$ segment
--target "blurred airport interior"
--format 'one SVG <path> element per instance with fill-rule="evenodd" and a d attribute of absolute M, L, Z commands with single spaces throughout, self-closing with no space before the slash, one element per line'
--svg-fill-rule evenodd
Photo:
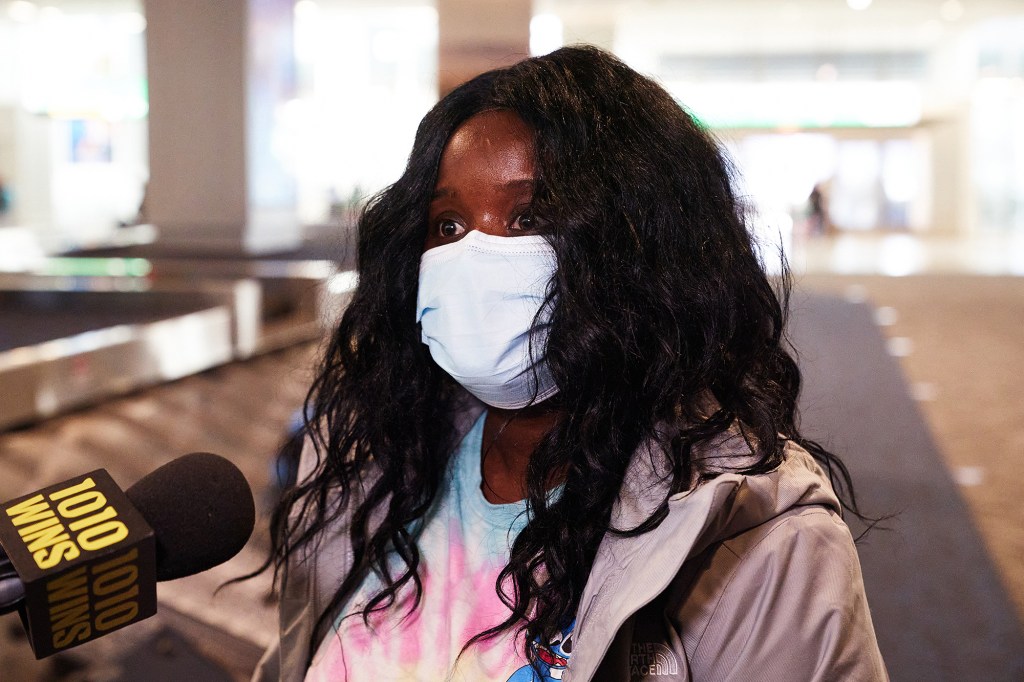
<path fill-rule="evenodd" d="M 230 0 L 0 0 L 0 499 L 6 500 L 100 466 L 126 486 L 163 462 L 196 449 L 219 452 L 240 466 L 252 485 L 263 516 L 249 548 L 219 569 L 160 586 L 160 616 L 46 661 L 33 661 L 15 616 L 0 617 L 0 680 L 244 680 L 277 626 L 267 576 L 214 593 L 218 583 L 259 566 L 267 549 L 266 517 L 277 487 L 274 455 L 305 395 L 318 346 L 355 287 L 353 229 L 360 205 L 401 173 L 419 120 L 444 91 L 481 71 L 578 42 L 600 45 L 661 82 L 732 153 L 768 271 L 778 272 L 781 249 L 795 276 L 792 333 L 808 383 L 802 400 L 804 428 L 845 455 L 869 510 L 897 514 L 892 530 L 869 533 L 860 550 L 880 644 L 894 680 L 1024 680 L 1024 485 L 1015 473 L 1024 453 L 1024 156 L 1024 3 L 1012 0 Z"/>

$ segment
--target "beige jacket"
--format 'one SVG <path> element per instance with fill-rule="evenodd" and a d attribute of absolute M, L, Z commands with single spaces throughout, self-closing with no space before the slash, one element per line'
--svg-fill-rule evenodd
<path fill-rule="evenodd" d="M 607 535 L 601 543 L 577 613 L 573 652 L 563 681 L 685 681 L 800 682 L 816 680 L 871 681 L 888 679 L 872 626 L 855 546 L 827 478 L 807 452 L 791 445 L 781 466 L 770 473 L 753 476 L 724 473 L 691 491 L 671 497 L 669 514 L 657 529 L 633 539 Z M 326 534 L 316 552 L 292 564 L 288 591 L 281 598 L 281 639 L 263 657 L 253 679 L 258 682 L 303 680 L 310 634 L 317 617 L 352 562 L 344 527 Z M 653 511 L 653 501 L 663 499 L 659 451 L 642 447 L 635 455 L 611 517 L 615 528 L 633 528 Z M 710 466 L 735 467 L 749 454 L 739 437 L 725 438 L 701 451 Z M 467 431 L 483 407 L 476 405 L 459 415 L 457 426 Z M 306 456 L 299 476 L 309 474 L 310 458 Z"/>

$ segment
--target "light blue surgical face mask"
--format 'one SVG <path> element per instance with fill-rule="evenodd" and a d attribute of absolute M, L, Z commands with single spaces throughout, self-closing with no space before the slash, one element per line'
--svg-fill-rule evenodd
<path fill-rule="evenodd" d="M 543 305 L 549 284 L 556 270 L 556 257 L 553 249 L 543 236 L 499 237 L 472 230 L 458 241 L 429 249 L 421 256 L 416 320 L 421 325 L 422 340 L 428 347 L 435 362 L 465 388 L 485 403 L 498 408 L 515 409 L 544 400 L 558 392 L 545 361 L 550 310 Z"/>

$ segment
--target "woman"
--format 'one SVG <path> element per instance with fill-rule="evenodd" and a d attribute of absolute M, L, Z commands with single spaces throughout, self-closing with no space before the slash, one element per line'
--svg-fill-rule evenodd
<path fill-rule="evenodd" d="M 829 477 L 850 483 L 839 460 L 799 434 L 795 413 L 800 374 L 783 344 L 784 311 L 759 262 L 723 156 L 705 132 L 660 87 L 596 48 L 567 48 L 474 78 L 448 95 L 422 120 L 405 174 L 369 204 L 359 223 L 359 287 L 330 343 L 310 395 L 310 434 L 297 484 L 283 499 L 276 516 L 273 560 L 281 583 L 282 641 L 265 656 L 256 679 L 315 680 L 885 680 L 864 594 L 858 559 Z"/>

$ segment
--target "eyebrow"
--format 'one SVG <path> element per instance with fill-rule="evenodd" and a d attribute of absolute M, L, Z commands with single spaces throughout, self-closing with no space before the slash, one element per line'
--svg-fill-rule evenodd
<path fill-rule="evenodd" d="M 509 181 L 498 186 L 502 189 L 509 190 L 515 190 L 526 189 L 533 190 L 536 184 L 534 179 L 530 178 L 526 178 Z M 431 200 L 450 197 L 456 195 L 453 189 L 442 187 L 435 189 L 431 196 Z"/>

